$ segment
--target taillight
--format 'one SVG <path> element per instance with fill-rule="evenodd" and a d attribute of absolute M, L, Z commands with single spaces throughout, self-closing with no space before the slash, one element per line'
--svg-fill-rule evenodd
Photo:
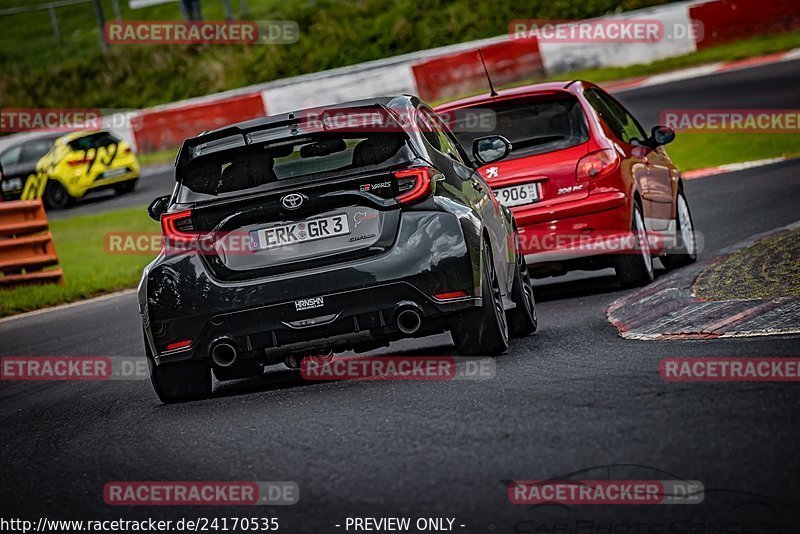
<path fill-rule="evenodd" d="M 581 158 L 578 162 L 576 170 L 577 180 L 579 181 L 599 178 L 609 174 L 618 168 L 619 161 L 619 157 L 616 151 L 612 149 L 605 149 L 589 154 Z"/>
<path fill-rule="evenodd" d="M 164 239 L 164 243 L 167 248 L 189 250 L 198 242 L 198 233 L 194 231 L 191 215 L 191 209 L 179 212 L 163 214 L 161 218 L 162 231 Z"/>
<path fill-rule="evenodd" d="M 175 350 L 178 349 L 185 348 L 191 345 L 192 339 L 186 339 L 188 340 L 183 340 L 167 344 L 164 348 L 165 351 Z"/>
<path fill-rule="evenodd" d="M 458 291 L 452 291 L 440 293 L 435 294 L 434 297 L 439 300 L 449 300 L 462 298 L 470 296 L 466 291 L 460 290 Z"/>
<path fill-rule="evenodd" d="M 409 169 L 397 171 L 393 173 L 397 182 L 398 192 L 397 201 L 403 204 L 411 204 L 419 201 L 430 195 L 431 191 L 431 177 L 440 172 L 432 167 L 418 167 Z"/>
<path fill-rule="evenodd" d="M 81 158 L 83 159 L 74 160 L 70 160 L 67 162 L 70 166 L 74 167 L 78 167 L 79 166 L 93 163 L 94 160 L 91 158 Z"/>

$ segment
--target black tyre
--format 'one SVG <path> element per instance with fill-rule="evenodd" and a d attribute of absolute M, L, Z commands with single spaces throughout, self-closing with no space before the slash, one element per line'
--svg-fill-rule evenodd
<path fill-rule="evenodd" d="M 113 185 L 114 192 L 118 195 L 123 195 L 131 192 L 135 189 L 138 179 L 132 179 Z"/>
<path fill-rule="evenodd" d="M 515 304 L 515 308 L 507 312 L 507 317 L 509 326 L 509 330 L 511 337 L 515 338 L 528 336 L 536 332 L 538 324 L 536 312 L 535 301 L 527 266 L 524 256 L 518 252 L 512 291 L 512 298 Z"/>
<path fill-rule="evenodd" d="M 74 204 L 76 199 L 70 195 L 64 186 L 58 180 L 48 180 L 43 196 L 45 205 L 48 209 L 64 209 L 69 207 Z"/>
<path fill-rule="evenodd" d="M 484 242 L 482 265 L 482 307 L 462 317 L 450 330 L 458 353 L 462 355 L 499 355 L 508 349 L 509 331 L 500 288 L 489 245 Z"/>
<path fill-rule="evenodd" d="M 623 287 L 629 288 L 647 285 L 654 280 L 653 262 L 641 207 L 635 202 L 631 227 L 634 240 L 634 249 L 617 257 L 615 268 L 617 277 Z"/>
<path fill-rule="evenodd" d="M 681 267 L 695 262 L 697 258 L 697 246 L 692 217 L 683 190 L 680 188 L 676 202 L 676 217 L 677 225 L 676 236 L 677 240 L 674 252 L 667 254 L 661 258 L 663 265 L 669 270 Z"/>
<path fill-rule="evenodd" d="M 212 389 L 211 373 L 206 362 L 200 362 L 190 361 L 156 365 L 146 339 L 145 340 L 145 348 L 152 386 L 162 403 L 168 404 L 205 398 L 211 395 Z"/>

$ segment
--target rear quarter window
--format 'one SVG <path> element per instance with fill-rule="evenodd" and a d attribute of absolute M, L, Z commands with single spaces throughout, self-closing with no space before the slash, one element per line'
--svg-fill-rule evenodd
<path fill-rule="evenodd" d="M 627 143 L 635 141 L 645 141 L 646 135 L 637 121 L 622 105 L 606 93 L 593 89 L 588 89 L 585 93 L 585 97 L 597 114 L 614 134 L 619 139 Z"/>

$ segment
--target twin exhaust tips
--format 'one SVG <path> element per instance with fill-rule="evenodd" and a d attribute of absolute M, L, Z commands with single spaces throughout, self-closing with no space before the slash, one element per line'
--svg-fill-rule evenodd
<path fill-rule="evenodd" d="M 420 328 L 422 324 L 422 317 L 421 312 L 417 305 L 412 303 L 404 303 L 398 306 L 396 316 L 396 323 L 397 327 L 402 333 L 410 335 L 416 333 Z M 215 342 L 212 346 L 210 353 L 213 363 L 217 366 L 223 368 L 232 366 L 236 362 L 238 355 L 238 350 L 231 340 L 226 339 L 222 339 Z"/>

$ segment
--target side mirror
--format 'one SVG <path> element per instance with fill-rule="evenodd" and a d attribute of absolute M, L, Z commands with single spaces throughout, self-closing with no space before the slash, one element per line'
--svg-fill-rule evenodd
<path fill-rule="evenodd" d="M 658 125 L 660 126 L 654 126 L 651 131 L 650 144 L 654 146 L 658 146 L 665 145 L 672 142 L 675 138 L 675 134 L 674 130 L 668 127 Z"/>
<path fill-rule="evenodd" d="M 473 141 L 472 151 L 475 159 L 482 164 L 488 164 L 505 158 L 512 151 L 512 145 L 505 137 L 499 136 L 490 136 L 478 138 Z"/>
<path fill-rule="evenodd" d="M 170 196 L 161 196 L 152 201 L 152 203 L 148 206 L 147 211 L 149 216 L 156 221 L 160 221 L 161 216 L 166 212 L 169 206 Z"/>

